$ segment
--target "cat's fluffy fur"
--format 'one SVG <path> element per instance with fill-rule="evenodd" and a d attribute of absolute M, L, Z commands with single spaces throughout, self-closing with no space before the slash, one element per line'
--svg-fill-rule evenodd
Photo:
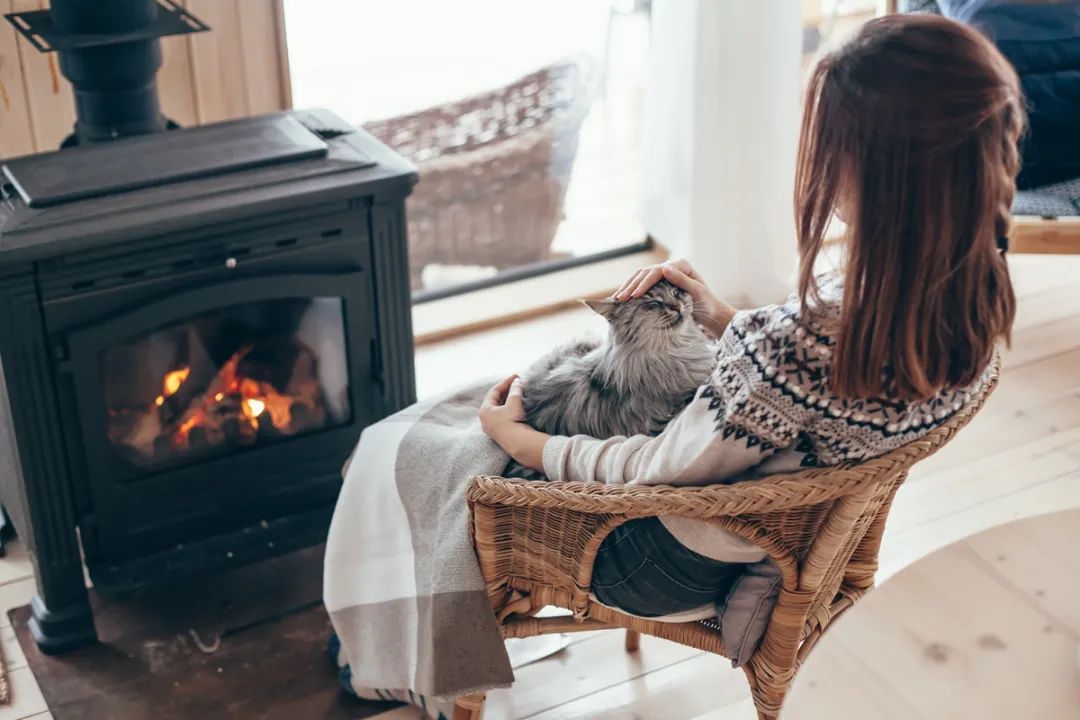
<path fill-rule="evenodd" d="M 714 356 L 707 339 L 693 319 L 693 305 L 688 293 L 663 280 L 641 297 L 621 302 L 611 300 L 587 301 L 587 305 L 610 322 L 606 341 L 578 342 L 556 349 L 524 373 L 523 397 L 527 423 L 553 436 L 582 434 L 603 438 L 619 435 L 658 434 L 672 417 L 685 407 L 713 370 Z"/>

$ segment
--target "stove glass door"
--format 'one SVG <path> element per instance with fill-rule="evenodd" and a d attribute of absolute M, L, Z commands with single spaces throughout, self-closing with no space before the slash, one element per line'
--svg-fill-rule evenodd
<path fill-rule="evenodd" d="M 107 441 L 121 460 L 139 469 L 149 470 L 242 449 L 265 445 L 349 423 L 352 419 L 343 302 L 341 297 L 294 297 L 266 299 L 218 308 L 129 337 L 100 351 L 99 359 Z"/>

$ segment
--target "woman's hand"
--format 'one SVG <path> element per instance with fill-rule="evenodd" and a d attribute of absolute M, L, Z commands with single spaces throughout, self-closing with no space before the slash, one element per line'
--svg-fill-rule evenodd
<path fill-rule="evenodd" d="M 616 301 L 624 301 L 633 298 L 640 297 L 661 280 L 666 280 L 687 292 L 693 298 L 695 319 L 712 335 L 719 337 L 730 322 L 736 311 L 734 307 L 716 297 L 707 287 L 699 273 L 684 258 L 644 267 L 636 271 L 612 296 Z"/>
<path fill-rule="evenodd" d="M 543 473 L 543 450 L 549 436 L 534 429 L 526 423 L 522 392 L 523 388 L 523 380 L 516 374 L 505 379 L 490 389 L 486 395 L 479 411 L 479 417 L 482 429 L 515 460 L 522 465 Z"/>
<path fill-rule="evenodd" d="M 484 432 L 494 439 L 509 425 L 523 423 L 525 419 L 525 413 L 522 394 L 523 380 L 516 374 L 505 379 L 490 389 L 486 394 L 479 412 L 479 418 Z"/>

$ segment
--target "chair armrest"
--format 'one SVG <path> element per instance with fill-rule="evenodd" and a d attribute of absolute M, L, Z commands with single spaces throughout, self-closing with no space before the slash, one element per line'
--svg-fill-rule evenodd
<path fill-rule="evenodd" d="M 467 494 L 470 505 L 481 504 L 491 506 L 540 508 L 600 515 L 621 515 L 628 519 L 662 515 L 674 515 L 703 519 L 735 516 L 744 514 L 779 511 L 827 502 L 851 494 L 876 481 L 893 461 L 887 455 L 879 459 L 858 465 L 836 466 L 734 483 L 694 487 L 657 486 L 535 481 L 488 476 L 473 477 Z M 902 470 L 901 462 L 896 462 L 896 471 Z"/>

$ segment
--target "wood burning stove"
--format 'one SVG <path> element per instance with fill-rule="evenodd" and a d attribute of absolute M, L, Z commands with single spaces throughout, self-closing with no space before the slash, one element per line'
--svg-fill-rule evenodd
<path fill-rule="evenodd" d="M 185 572 L 205 571 L 275 554 L 322 540 L 339 485 L 341 466 L 363 426 L 414 401 L 403 202 L 416 178 L 411 167 L 373 139 L 322 112 L 275 116 L 328 134 L 325 156 L 217 174 L 35 207 L 10 184 L 0 208 L 0 353 L 6 392 L 3 502 L 33 551 L 41 590 L 34 606 L 38 641 L 54 649 L 76 644 L 90 632 L 80 555 L 101 590 L 130 588 Z M 71 161 L 72 174 L 87 173 L 81 147 L 7 163 L 14 181 Z M 85 149 L 110 152 L 111 165 L 155 158 L 153 135 Z M 200 129 L 166 133 L 194 153 L 226 154 L 227 147 L 199 147 Z M 265 119 L 250 121 L 256 133 Z"/>
<path fill-rule="evenodd" d="M 39 581 L 30 629 L 43 649 L 57 652 L 95 639 L 82 566 L 100 592 L 125 590 L 190 573 L 206 573 L 321 542 L 341 483 L 341 467 L 363 427 L 415 400 L 403 201 L 417 179 L 413 167 L 365 133 L 325 111 L 293 112 L 95 143 L 89 132 L 75 148 L 7 161 L 0 179 L 0 352 L 3 398 L 0 408 L 0 497 L 30 549 Z"/>

